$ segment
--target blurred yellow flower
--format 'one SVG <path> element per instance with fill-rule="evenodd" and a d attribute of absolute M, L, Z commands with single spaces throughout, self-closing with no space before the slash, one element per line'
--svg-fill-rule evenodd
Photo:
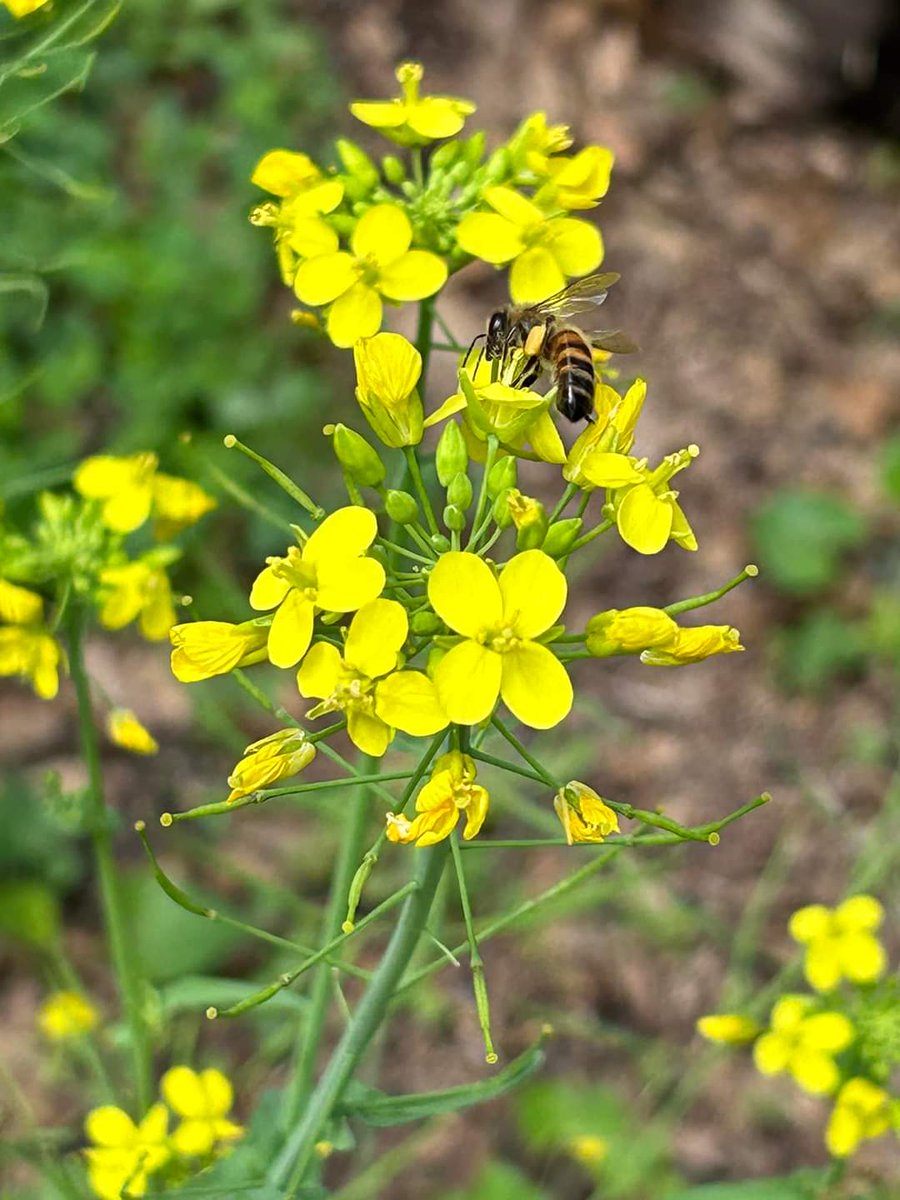
<path fill-rule="evenodd" d="M 350 238 L 351 252 L 339 251 L 337 233 L 323 240 L 318 252 L 306 258 L 298 268 L 294 280 L 295 295 L 304 303 L 314 307 L 329 306 L 326 327 L 329 337 L 338 347 L 349 348 L 359 339 L 373 336 L 381 327 L 383 312 L 382 296 L 396 302 L 420 300 L 432 295 L 442 287 L 448 275 L 444 261 L 429 251 L 411 249 L 412 227 L 405 212 L 397 205 L 385 203 L 370 208 L 358 221 Z"/>
<path fill-rule="evenodd" d="M 107 715 L 107 731 L 111 741 L 122 748 L 136 754 L 147 755 L 157 754 L 159 748 L 158 743 L 130 709 L 115 708 Z"/>
<path fill-rule="evenodd" d="M 441 706 L 433 682 L 421 671 L 399 670 L 401 649 L 408 636 L 408 617 L 402 605 L 394 600 L 376 599 L 360 608 L 350 623 L 343 652 L 331 643 L 321 642 L 314 644 L 305 657 L 298 672 L 297 683 L 302 696 L 321 699 L 306 715 L 309 720 L 334 711 L 345 713 L 349 737 L 362 752 L 379 758 L 384 754 L 397 728 L 413 736 L 431 736 L 447 726 L 448 719 Z"/>
<path fill-rule="evenodd" d="M 680 627 L 670 640 L 646 649 L 640 655 L 642 664 L 656 666 L 680 666 L 701 661 L 715 655 L 744 651 L 739 631 L 731 626 L 708 625 L 689 628 Z"/>
<path fill-rule="evenodd" d="M 40 621 L 43 609 L 43 600 L 39 594 L 0 578 L 0 621 L 18 625 L 29 625 Z"/>
<path fill-rule="evenodd" d="M 190 1157 L 209 1155 L 219 1144 L 233 1141 L 243 1135 L 243 1128 L 227 1118 L 233 1103 L 233 1091 L 231 1083 L 223 1073 L 215 1069 L 207 1069 L 198 1073 L 185 1066 L 177 1066 L 166 1072 L 161 1079 L 161 1093 L 170 1107 L 182 1120 L 171 1136 L 171 1145 L 177 1153 Z"/>
<path fill-rule="evenodd" d="M 269 633 L 268 624 L 259 624 L 257 619 L 239 624 L 215 621 L 199 621 L 175 625 L 168 631 L 173 648 L 171 656 L 171 670 L 178 680 L 187 684 L 227 673 L 235 668 L 254 664 L 267 658 L 266 645 Z"/>
<path fill-rule="evenodd" d="M 309 649 L 316 610 L 341 613 L 355 611 L 380 595 L 385 583 L 385 571 L 379 562 L 364 556 L 377 534 L 377 519 L 370 510 L 349 505 L 329 515 L 308 538 L 303 547 L 291 546 L 284 557 L 270 557 L 251 588 L 250 605 L 257 610 L 277 609 L 268 634 L 268 655 L 274 665 L 287 668 L 295 665 Z"/>
<path fill-rule="evenodd" d="M 262 189 L 288 202 L 282 209 L 282 216 L 298 217 L 331 212 L 339 205 L 343 197 L 344 188 L 340 180 L 327 178 L 308 155 L 281 149 L 276 149 L 266 153 L 257 164 L 251 176 L 251 182 Z"/>
<path fill-rule="evenodd" d="M 572 708 L 573 689 L 565 669 L 549 648 L 535 640 L 555 623 L 566 603 L 567 579 L 550 557 L 536 548 L 513 556 L 497 579 L 484 560 L 469 552 L 452 551 L 442 555 L 429 576 L 428 597 L 436 613 L 463 640 L 446 653 L 433 671 L 438 694 L 451 721 L 470 726 L 490 717 L 499 697 L 521 722 L 533 728 L 549 728 L 561 722 Z"/>
<path fill-rule="evenodd" d="M 874 932 L 883 920 L 884 910 L 875 897 L 857 894 L 831 910 L 821 905 L 806 906 L 794 913 L 790 919 L 789 931 L 794 940 L 806 946 L 804 969 L 807 979 L 816 990 L 823 992 L 831 991 L 845 978 L 856 984 L 872 983 L 882 975 L 886 966 L 886 954 Z"/>
<path fill-rule="evenodd" d="M 484 787 L 476 783 L 477 772 L 473 758 L 454 749 L 438 758 L 432 769 L 430 781 L 420 791 L 416 800 L 416 816 L 412 821 L 401 814 L 387 813 L 387 834 L 389 841 L 405 844 L 413 843 L 421 847 L 435 844 L 449 836 L 463 814 L 466 820 L 462 836 L 468 840 L 477 835 L 486 819 L 489 803 L 489 794 Z"/>
<path fill-rule="evenodd" d="M 358 101 L 350 104 L 350 112 L 364 124 L 377 129 L 386 137 L 403 146 L 424 145 L 431 141 L 455 136 L 463 127 L 466 119 L 477 107 L 468 100 L 444 96 L 419 97 L 419 86 L 424 74 L 422 64 L 415 62 L 404 62 L 397 68 L 395 75 L 402 88 L 402 97 L 386 101 Z"/>
<path fill-rule="evenodd" d="M 154 536 L 159 540 L 169 540 L 187 527 L 195 523 L 215 507 L 217 502 L 197 484 L 189 480 L 157 472 L 154 478 L 152 512 L 154 519 Z"/>
<path fill-rule="evenodd" d="M 594 1168 L 603 1162 L 608 1156 L 609 1148 L 607 1141 L 598 1135 L 582 1134 L 570 1138 L 567 1144 L 567 1148 L 571 1156 L 584 1166 L 590 1168 Z"/>
<path fill-rule="evenodd" d="M 356 396 L 364 415 L 372 429 L 384 444 L 393 448 L 417 445 L 423 438 L 423 405 L 416 389 L 422 370 L 421 353 L 405 338 L 395 333 L 380 333 L 357 341 L 353 348 L 357 379 Z"/>
<path fill-rule="evenodd" d="M 579 843 L 602 843 L 609 834 L 619 831 L 618 816 L 593 789 L 578 781 L 571 781 L 556 793 L 553 803 L 555 811 L 561 822 L 568 844 Z"/>
<path fill-rule="evenodd" d="M 742 1015 L 726 1013 L 727 1014 L 711 1014 L 699 1018 L 696 1023 L 697 1032 L 706 1039 L 715 1043 L 727 1045 L 742 1045 L 754 1040 L 762 1030 L 756 1021 Z"/>
<path fill-rule="evenodd" d="M 104 524 L 116 532 L 127 533 L 136 529 L 150 517 L 154 491 L 154 479 L 158 463 L 157 455 L 152 452 L 143 452 L 127 457 L 104 455 L 91 457 L 81 463 L 74 474 L 73 485 L 82 496 L 102 503 L 101 513 Z"/>
<path fill-rule="evenodd" d="M 2 2 L 15 18 L 19 19 L 30 14 L 50 2 L 50 0 L 2 0 Z"/>
<path fill-rule="evenodd" d="M 123 1110 L 114 1106 L 103 1106 L 90 1111 L 85 1122 L 86 1135 L 94 1145 L 84 1151 L 88 1166 L 89 1183 L 94 1193 L 102 1200 L 118 1200 L 122 1197 L 139 1197 L 145 1194 L 149 1177 L 172 1157 L 167 1135 L 168 1113 L 164 1104 L 153 1105 L 138 1126 Z"/>
<path fill-rule="evenodd" d="M 11 625 L 0 627 L 0 676 L 19 676 L 28 680 L 39 697 L 45 699 L 53 699 L 58 693 L 59 680 L 58 675 L 61 652 L 59 645 L 51 635 L 40 627 Z"/>
<path fill-rule="evenodd" d="M 279 780 L 299 773 L 313 761 L 316 755 L 315 745 L 309 742 L 303 730 L 294 727 L 279 730 L 248 745 L 241 760 L 227 780 L 231 791 L 226 800 L 233 801 L 273 784 Z"/>
<path fill-rule="evenodd" d="M 878 1137 L 889 1130 L 892 1123 L 892 1103 L 890 1093 L 861 1077 L 854 1077 L 845 1082 L 836 1096 L 835 1106 L 830 1117 L 825 1136 L 826 1147 L 834 1158 L 845 1158 L 853 1155 L 862 1140 Z"/>
<path fill-rule="evenodd" d="M 175 622 L 175 613 L 170 583 L 164 567 L 157 562 L 152 554 L 121 566 L 104 568 L 100 574 L 102 590 L 99 618 L 102 625 L 109 629 L 121 629 L 137 618 L 142 636 L 152 641 L 165 639 Z"/>
<path fill-rule="evenodd" d="M 803 1090 L 813 1094 L 829 1094 L 836 1089 L 840 1081 L 840 1072 L 834 1060 L 835 1055 L 848 1047 L 855 1038 L 854 1027 L 844 1014 L 833 1012 L 816 1012 L 812 997 L 789 995 L 779 999 L 772 1010 L 769 1029 L 756 1040 L 753 1051 L 756 1067 L 762 1074 L 771 1075 L 788 1071 Z"/>
<path fill-rule="evenodd" d="M 59 1041 L 82 1036 L 96 1027 L 98 1020 L 97 1010 L 85 997 L 73 991 L 60 991 L 52 994 L 42 1003 L 37 1016 L 37 1023 L 40 1030 L 46 1037 L 54 1041 Z"/>

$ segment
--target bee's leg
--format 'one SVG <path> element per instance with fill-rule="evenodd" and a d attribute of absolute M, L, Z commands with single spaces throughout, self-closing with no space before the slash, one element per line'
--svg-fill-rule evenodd
<path fill-rule="evenodd" d="M 539 357 L 531 357 L 526 359 L 519 373 L 513 382 L 512 386 L 516 388 L 528 388 L 537 381 L 541 372 L 541 361 Z"/>
<path fill-rule="evenodd" d="M 483 342 L 486 338 L 486 333 L 481 333 L 472 340 L 463 360 L 462 364 L 467 370 L 471 354 L 475 346 L 479 341 Z M 476 362 L 475 371 L 477 371 L 479 365 L 484 351 L 483 345 Z"/>

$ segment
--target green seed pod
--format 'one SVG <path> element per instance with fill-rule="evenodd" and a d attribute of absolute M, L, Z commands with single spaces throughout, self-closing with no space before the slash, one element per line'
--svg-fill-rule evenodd
<path fill-rule="evenodd" d="M 472 503 L 473 495 L 473 487 L 469 478 L 464 472 L 459 472 L 453 477 L 447 490 L 447 499 L 449 504 L 454 505 L 466 511 Z"/>
<path fill-rule="evenodd" d="M 351 428 L 339 423 L 333 427 L 333 447 L 338 461 L 353 481 L 359 486 L 377 487 L 385 479 L 385 467 L 375 449 L 368 443 L 364 437 Z"/>
<path fill-rule="evenodd" d="M 339 138 L 336 142 L 336 148 L 341 162 L 347 173 L 360 183 L 365 190 L 369 190 L 377 184 L 379 177 L 377 168 L 371 159 L 358 145 L 347 139 Z"/>
<path fill-rule="evenodd" d="M 510 494 L 514 489 L 508 488 L 500 492 L 495 499 L 492 508 L 492 516 L 494 521 L 499 528 L 504 529 L 508 527 L 512 524 L 512 516 L 510 511 L 509 502 Z"/>
<path fill-rule="evenodd" d="M 431 535 L 430 540 L 432 547 L 440 554 L 448 552 L 451 547 L 450 540 L 444 535 L 439 533 Z"/>
<path fill-rule="evenodd" d="M 447 504 L 443 511 L 443 521 L 446 527 L 452 531 L 456 532 L 460 532 L 465 528 L 466 522 L 466 515 L 464 511 L 456 505 L 452 504 Z"/>
<path fill-rule="evenodd" d="M 385 504 L 386 511 L 391 520 L 401 525 L 413 524 L 418 518 L 419 514 L 418 504 L 413 496 L 407 492 L 398 490 L 389 490 L 386 495 Z"/>
<path fill-rule="evenodd" d="M 388 155 L 382 158 L 381 165 L 383 174 L 388 181 L 396 186 L 400 185 L 406 178 L 406 171 L 405 166 L 401 159 L 393 155 Z"/>
<path fill-rule="evenodd" d="M 445 425 L 437 446 L 435 456 L 435 464 L 438 478 L 442 486 L 446 488 L 459 473 L 465 473 L 468 465 L 468 454 L 458 421 L 450 420 Z"/>
<path fill-rule="evenodd" d="M 583 526 L 583 519 L 574 517 L 555 522 L 551 525 L 541 548 L 551 557 L 560 557 L 566 553 L 578 536 Z"/>
<path fill-rule="evenodd" d="M 427 610 L 415 613 L 410 620 L 410 626 L 413 633 L 420 635 L 430 635 L 439 631 L 442 625 L 442 621 L 432 612 Z"/>
<path fill-rule="evenodd" d="M 515 458 L 510 455 L 506 455 L 494 464 L 488 476 L 487 493 L 492 499 L 496 498 L 501 492 L 516 485 L 517 481 L 517 466 Z"/>

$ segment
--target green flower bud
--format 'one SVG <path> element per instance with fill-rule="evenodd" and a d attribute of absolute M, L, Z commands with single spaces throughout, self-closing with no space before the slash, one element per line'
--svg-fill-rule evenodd
<path fill-rule="evenodd" d="M 363 436 L 345 425 L 339 423 L 333 426 L 326 426 L 326 433 L 330 432 L 333 438 L 333 448 L 339 462 L 354 483 L 360 486 L 375 487 L 382 483 L 385 477 L 385 468 L 377 452 Z"/>
<path fill-rule="evenodd" d="M 574 517 L 555 522 L 551 525 L 541 548 L 551 557 L 559 557 L 566 554 L 582 529 L 583 523 L 582 518 Z"/>
<path fill-rule="evenodd" d="M 548 521 L 543 504 L 539 501 L 524 495 L 516 488 L 511 488 L 507 494 L 507 502 L 511 518 L 517 530 L 516 546 L 518 550 L 536 549 L 542 545 L 548 529 Z"/>
<path fill-rule="evenodd" d="M 466 511 L 472 503 L 473 495 L 473 487 L 469 478 L 464 472 L 459 472 L 453 478 L 447 490 L 447 499 L 449 504 L 454 505 Z"/>
<path fill-rule="evenodd" d="M 442 623 L 438 617 L 434 613 L 429 610 L 416 612 L 410 620 L 410 626 L 413 633 L 420 635 L 430 635 L 439 631 L 442 627 Z"/>
<path fill-rule="evenodd" d="M 492 508 L 492 517 L 497 526 L 504 530 L 512 524 L 512 516 L 510 512 L 509 501 L 510 494 L 513 489 L 507 488 L 500 492 L 495 499 Z"/>
<path fill-rule="evenodd" d="M 442 170 L 450 167 L 456 159 L 461 149 L 459 142 L 455 141 L 450 141 L 445 143 L 436 149 L 431 156 L 430 163 L 432 169 L 438 168 Z"/>
<path fill-rule="evenodd" d="M 510 160 L 508 152 L 505 147 L 499 147 L 490 157 L 486 165 L 484 183 L 490 185 L 501 181 L 508 177 L 510 170 Z"/>
<path fill-rule="evenodd" d="M 456 505 L 449 504 L 445 506 L 443 513 L 443 521 L 446 527 L 452 531 L 456 532 L 460 532 L 465 528 L 466 522 L 466 516 L 464 511 Z"/>
<path fill-rule="evenodd" d="M 368 552 L 368 556 L 381 563 L 381 565 L 387 569 L 389 566 L 389 553 L 386 547 L 374 543 Z"/>
<path fill-rule="evenodd" d="M 365 190 L 371 190 L 378 182 L 379 177 L 377 168 L 369 156 L 357 145 L 348 139 L 338 138 L 336 142 L 336 148 L 341 162 L 347 173 L 360 183 Z"/>
<path fill-rule="evenodd" d="M 486 143 L 486 136 L 484 131 L 479 131 L 464 141 L 461 146 L 463 158 L 472 171 L 477 167 L 482 160 L 484 154 Z"/>
<path fill-rule="evenodd" d="M 439 533 L 431 535 L 430 540 L 432 547 L 440 554 L 448 552 L 451 548 L 450 540 L 444 535 Z"/>
<path fill-rule="evenodd" d="M 401 159 L 393 155 L 389 155 L 382 158 L 381 164 L 383 174 L 388 181 L 396 186 L 401 184 L 406 178 L 406 171 L 405 166 Z"/>
<path fill-rule="evenodd" d="M 418 519 L 419 511 L 418 505 L 414 497 L 408 492 L 392 489 L 387 492 L 385 503 L 386 511 L 391 520 L 401 525 L 413 524 Z"/>
<path fill-rule="evenodd" d="M 442 486 L 446 488 L 458 473 L 465 473 L 468 465 L 468 455 L 464 439 L 458 422 L 450 420 L 445 425 L 437 446 L 435 456 L 435 464 L 438 478 Z"/>
<path fill-rule="evenodd" d="M 516 485 L 517 481 L 517 466 L 515 458 L 510 455 L 506 455 L 494 464 L 488 476 L 487 492 L 490 498 L 496 498 L 501 492 Z"/>

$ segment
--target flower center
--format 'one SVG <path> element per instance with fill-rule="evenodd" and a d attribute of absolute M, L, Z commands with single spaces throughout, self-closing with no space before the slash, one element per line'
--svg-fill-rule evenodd
<path fill-rule="evenodd" d="M 512 626 L 507 625 L 497 629 L 485 631 L 478 640 L 488 648 L 498 653 L 506 653 L 517 648 L 522 644 L 522 639 L 516 633 Z"/>
<path fill-rule="evenodd" d="M 344 678 L 338 683 L 332 696 L 332 700 L 336 706 L 345 711 L 374 712 L 374 681 L 363 675 L 353 672 L 348 672 Z"/>
<path fill-rule="evenodd" d="M 310 563 L 304 562 L 301 549 L 292 546 L 288 550 L 286 557 L 272 560 L 270 564 L 274 575 L 279 578 L 286 580 L 291 586 L 311 601 L 315 601 L 317 594 L 317 580 L 315 567 Z"/>
<path fill-rule="evenodd" d="M 359 281 L 367 286 L 375 288 L 378 283 L 380 275 L 380 266 L 372 253 L 364 256 L 357 258 L 356 263 Z"/>

